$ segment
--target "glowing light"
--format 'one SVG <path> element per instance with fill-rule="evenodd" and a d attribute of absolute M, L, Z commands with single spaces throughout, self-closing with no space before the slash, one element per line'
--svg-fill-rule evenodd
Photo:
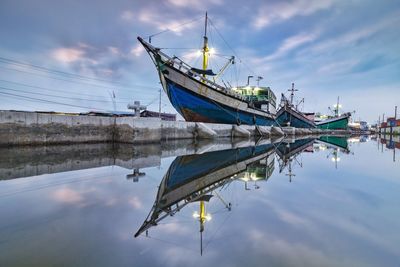
<path fill-rule="evenodd" d="M 195 211 L 192 216 L 194 217 L 192 218 L 199 218 L 200 216 L 198 212 L 196 211 Z"/>
<path fill-rule="evenodd" d="M 216 53 L 216 49 L 214 48 L 210 48 L 209 51 L 210 55 L 212 55 Z"/>
<path fill-rule="evenodd" d="M 201 56 L 203 52 L 201 51 L 203 50 L 197 50 L 196 53 L 197 56 Z"/>
<path fill-rule="evenodd" d="M 205 217 L 206 220 L 209 221 L 213 218 L 212 217 L 211 214 L 208 213 Z"/>

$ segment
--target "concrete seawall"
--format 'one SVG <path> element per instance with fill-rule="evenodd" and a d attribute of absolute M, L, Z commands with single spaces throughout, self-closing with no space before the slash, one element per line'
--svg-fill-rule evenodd
<path fill-rule="evenodd" d="M 149 143 L 158 143 L 165 140 L 188 139 L 201 139 L 227 137 L 247 137 L 259 135 L 288 135 L 297 133 L 293 128 L 282 128 L 260 127 L 245 125 L 237 126 L 226 124 L 199 123 L 179 121 L 163 121 L 158 118 L 114 117 L 65 114 L 59 114 L 32 112 L 13 111 L 0 111 L 0 146 L 29 145 L 63 144 L 76 143 L 89 143 L 110 142 L 140 144 Z M 314 129 L 313 132 L 308 129 L 306 134 L 320 134 L 324 131 Z M 331 131 L 323 133 L 331 134 Z"/>

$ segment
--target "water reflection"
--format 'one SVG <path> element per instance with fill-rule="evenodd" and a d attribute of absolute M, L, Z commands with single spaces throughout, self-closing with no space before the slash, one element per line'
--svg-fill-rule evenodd
<path fill-rule="evenodd" d="M 397 136 L 391 135 L 379 135 L 378 148 L 379 151 L 379 143 L 382 151 L 383 153 L 384 145 L 386 149 L 392 150 L 393 156 L 393 162 L 397 161 L 396 160 L 396 150 L 399 150 L 400 148 L 400 137 L 398 134 Z"/>
<path fill-rule="evenodd" d="M 397 247 L 400 237 L 396 230 L 400 225 L 398 203 L 400 186 L 398 161 L 393 162 L 391 141 L 378 136 L 342 137 L 330 137 L 266 140 L 223 140 L 195 143 L 188 141 L 171 142 L 158 145 L 135 146 L 102 144 L 70 146 L 19 148 L 1 149 L 0 157 L 0 266 L 169 266 L 203 266 L 207 265 L 236 266 L 389 266 L 400 257 Z"/>
<path fill-rule="evenodd" d="M 179 212 L 189 205 L 197 205 L 197 211 L 193 213 L 193 217 L 199 224 L 200 254 L 203 254 L 203 233 L 206 227 L 206 223 L 212 219 L 212 214 L 207 211 L 207 204 L 211 201 L 220 201 L 227 211 L 232 211 L 232 203 L 224 198 L 219 192 L 227 190 L 231 183 L 243 182 L 245 191 L 260 188 L 259 181 L 267 181 L 275 170 L 275 155 L 278 160 L 280 174 L 286 169 L 290 183 L 295 175 L 293 171 L 293 163 L 302 168 L 303 164 L 298 160 L 298 156 L 303 153 L 311 153 L 322 150 L 330 150 L 328 158 L 332 157 L 337 169 L 337 163 L 340 159 L 340 153 L 350 154 L 346 137 L 323 136 L 318 138 L 308 137 L 300 139 L 282 139 L 273 141 L 269 140 L 261 140 L 254 145 L 231 149 L 221 150 L 199 154 L 179 156 L 173 161 L 159 185 L 155 201 L 147 217 L 135 234 L 135 238 L 144 233 L 149 238 L 149 230 L 170 217 L 179 216 Z"/>

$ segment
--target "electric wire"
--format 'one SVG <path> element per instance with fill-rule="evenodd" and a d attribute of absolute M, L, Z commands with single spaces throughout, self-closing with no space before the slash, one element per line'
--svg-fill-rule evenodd
<path fill-rule="evenodd" d="M 94 102 L 111 103 L 129 103 L 131 102 L 125 101 L 120 101 L 102 100 L 87 99 L 81 98 L 69 97 L 54 95 L 50 94 L 46 94 L 35 92 L 23 90 L 0 87 L 0 89 L 10 91 L 20 92 L 28 94 L 38 95 L 50 97 L 65 99 L 81 101 L 89 101 Z"/>
<path fill-rule="evenodd" d="M 10 70 L 17 72 L 30 74 L 33 75 L 40 77 L 48 78 L 61 81 L 83 85 L 96 87 L 105 89 L 109 90 L 124 91 L 128 92 L 133 92 L 132 89 L 131 89 L 115 86 L 114 87 L 97 84 L 89 83 L 78 81 L 65 79 L 58 77 L 49 76 L 37 73 L 33 73 L 28 71 L 4 67 L 0 66 L 0 68 Z M 136 85 L 136 87 L 143 88 L 151 89 L 153 90 L 157 90 L 159 89 L 155 87 L 141 86 Z M 141 94 L 154 94 L 151 92 L 141 92 Z"/>
<path fill-rule="evenodd" d="M 66 94 L 71 94 L 71 92 L 66 92 L 66 90 L 51 89 L 49 88 L 33 85 L 22 83 L 6 80 L 0 79 L 0 82 L 10 83 L 16 85 L 33 88 L 41 90 L 54 92 L 58 92 Z M 90 97 L 105 97 L 101 95 L 88 94 L 77 92 L 73 92 L 73 94 L 78 95 L 80 95 Z M 130 100 L 133 98 L 118 97 L 118 99 L 123 99 Z"/>
<path fill-rule="evenodd" d="M 38 101 L 41 102 L 52 104 L 62 105 L 65 106 L 74 107 L 92 110 L 95 110 L 110 111 L 102 108 L 100 108 L 90 107 L 78 105 L 70 104 L 59 102 L 48 100 L 37 98 L 19 95 L 11 93 L 0 92 L 1 95 L 10 96 L 16 98 L 21 98 L 29 101 L 38 102 Z M 2 87 L 0 87 L 0 88 L 4 88 Z"/>

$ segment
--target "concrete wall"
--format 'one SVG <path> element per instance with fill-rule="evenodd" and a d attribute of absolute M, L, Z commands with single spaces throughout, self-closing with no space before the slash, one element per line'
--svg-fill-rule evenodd
<path fill-rule="evenodd" d="M 68 114 L 50 114 L 30 112 L 6 111 L 0 111 L 0 146 L 25 145 L 63 144 L 72 143 L 88 143 L 111 142 L 139 144 L 150 143 L 158 143 L 164 140 L 201 139 L 199 125 L 193 122 L 175 121 L 162 121 L 158 118 L 114 117 L 89 116 Z M 213 133 L 213 137 L 246 137 L 258 135 L 258 132 L 255 126 L 243 125 L 239 127 L 227 124 L 206 123 L 202 125 L 202 131 L 206 127 Z M 296 131 L 283 131 L 287 134 Z"/>
<path fill-rule="evenodd" d="M 114 139 L 115 129 L 114 127 L 115 119 L 111 117 L 82 116 L 46 114 L 27 112 L 0 111 L 0 145 L 4 146 L 11 145 L 24 145 L 70 143 L 110 142 Z"/>

